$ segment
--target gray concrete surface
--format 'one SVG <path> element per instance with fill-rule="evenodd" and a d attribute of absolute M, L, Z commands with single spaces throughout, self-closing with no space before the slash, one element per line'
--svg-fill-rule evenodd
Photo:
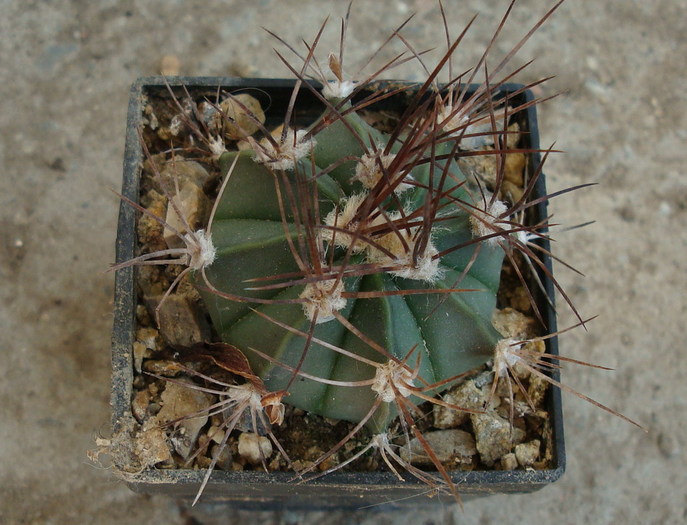
<path fill-rule="evenodd" d="M 206 507 L 188 513 L 170 498 L 134 495 L 107 471 L 88 464 L 86 453 L 99 433 L 107 434 L 112 275 L 102 273 L 112 260 L 118 201 L 106 188 L 119 186 L 128 86 L 137 76 L 157 73 L 162 55 L 178 56 L 183 74 L 285 76 L 260 25 L 272 28 L 293 42 L 300 36 L 310 38 L 328 11 L 340 17 L 346 3 L 329 1 L 182 2 L 140 1 L 3 1 L 0 5 L 0 104 L 0 243 L 0 358 L 0 522 L 5 523 L 424 523 L 682 523 L 687 521 L 685 411 L 687 395 L 684 331 L 687 281 L 687 211 L 685 57 L 687 53 L 687 3 L 683 0 L 568 1 L 515 60 L 537 59 L 521 78 L 524 82 L 555 73 L 543 93 L 566 92 L 540 109 L 543 141 L 568 151 L 551 159 L 546 172 L 552 190 L 590 181 L 601 185 L 560 199 L 551 207 L 564 225 L 596 219 L 594 226 L 559 235 L 556 252 L 588 274 L 585 279 L 563 270 L 558 276 L 584 315 L 600 314 L 587 333 L 577 330 L 560 341 L 565 355 L 615 367 L 615 373 L 568 369 L 565 382 L 642 422 L 650 429 L 648 435 L 569 395 L 565 396 L 568 471 L 561 481 L 531 496 L 497 496 L 466 504 L 464 513 L 451 506 L 431 512 L 330 514 L 225 512 L 213 517 Z M 436 44 L 441 34 L 435 0 L 371 1 L 358 0 L 354 6 L 347 59 L 356 62 L 411 10 L 418 13 L 406 34 L 420 48 Z M 474 12 L 482 13 L 460 55 L 462 67 L 470 65 L 486 43 L 506 3 L 445 0 L 455 34 Z M 497 52 L 507 51 L 549 2 L 522 0 L 517 5 Z M 399 78 L 419 78 L 411 66 L 396 72 Z M 562 311 L 562 327 L 574 320 L 568 311 Z M 335 30 L 326 41 L 336 43 Z"/>

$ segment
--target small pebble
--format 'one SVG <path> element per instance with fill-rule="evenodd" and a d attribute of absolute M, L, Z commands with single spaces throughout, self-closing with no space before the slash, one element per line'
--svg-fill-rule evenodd
<path fill-rule="evenodd" d="M 208 438 L 212 439 L 215 443 L 220 444 L 224 438 L 225 434 L 223 430 L 216 426 L 212 426 L 208 429 L 207 436 Z"/>
<path fill-rule="evenodd" d="M 233 461 L 233 455 L 230 447 L 228 446 L 213 445 L 212 447 L 211 454 L 212 458 L 217 460 L 216 466 L 223 470 L 228 471 L 232 469 Z"/>
<path fill-rule="evenodd" d="M 475 435 L 476 447 L 480 455 L 482 461 L 486 466 L 491 466 L 503 456 L 511 451 L 513 445 L 521 442 L 525 436 L 525 432 L 517 427 L 511 427 L 509 421 L 500 417 L 492 412 L 485 414 L 471 414 L 471 419 Z"/>
<path fill-rule="evenodd" d="M 189 457 L 195 445 L 199 432 L 208 420 L 207 412 L 213 400 L 212 396 L 179 383 L 168 382 L 161 396 L 162 407 L 156 419 L 163 424 L 179 420 L 175 425 L 176 431 L 172 438 L 176 451 L 185 459 Z M 192 415 L 196 417 L 187 417 Z"/>
<path fill-rule="evenodd" d="M 265 460 L 270 457 L 273 451 L 271 441 L 266 437 L 248 432 L 244 432 L 239 437 L 238 449 L 239 455 L 251 464 L 260 464 L 264 458 Z"/>
<path fill-rule="evenodd" d="M 536 462 L 539 456 L 541 442 L 537 439 L 536 439 L 529 442 L 516 445 L 515 450 L 515 454 L 518 464 L 524 467 L 530 467 Z"/>
<path fill-rule="evenodd" d="M 148 406 L 150 403 L 151 396 L 148 390 L 137 391 L 131 403 L 132 408 L 132 412 L 134 416 L 139 423 L 142 423 L 146 417 Z"/>
<path fill-rule="evenodd" d="M 448 393 L 442 398 L 449 404 L 473 410 L 481 410 L 486 398 L 482 390 L 476 387 L 474 380 L 470 380 L 457 387 Z M 470 415 L 468 412 L 458 410 L 439 405 L 435 405 L 433 409 L 434 422 L 434 426 L 440 429 L 455 428 L 467 421 Z"/>
<path fill-rule="evenodd" d="M 158 330 L 151 328 L 139 328 L 136 332 L 136 341 L 143 345 L 146 348 L 151 350 L 156 351 L 162 346 L 161 343 Z"/>
<path fill-rule="evenodd" d="M 189 228 L 193 233 L 205 227 L 206 217 L 211 206 L 208 198 L 199 186 L 191 182 L 186 182 L 180 188 L 179 193 L 174 196 L 167 207 L 165 223 L 170 226 L 164 228 L 163 237 L 169 249 L 186 247 L 186 244 L 180 236 L 189 233 Z"/>
<path fill-rule="evenodd" d="M 143 468 L 151 467 L 160 463 L 168 463 L 172 461 L 172 456 L 167 441 L 167 437 L 165 432 L 156 420 L 148 420 L 141 431 L 136 437 L 134 445 L 134 453 Z"/>
<path fill-rule="evenodd" d="M 518 466 L 518 462 L 514 453 L 508 453 L 502 457 L 500 461 L 501 463 L 501 468 L 508 471 L 515 470 Z"/>
<path fill-rule="evenodd" d="M 209 325 L 200 311 L 197 303 L 182 295 L 176 294 L 170 294 L 161 305 L 159 311 L 159 318 L 160 334 L 170 345 L 188 347 L 200 341 L 209 340 L 210 336 L 210 330 Z"/>
<path fill-rule="evenodd" d="M 161 236 L 163 229 L 162 225 L 155 219 L 147 214 L 143 214 L 139 219 L 137 226 L 137 233 L 139 242 L 143 245 L 148 245 L 152 251 L 159 249 L 164 249 L 164 244 Z M 151 214 L 162 219 L 166 213 L 167 199 L 153 190 L 147 193 L 150 202 L 146 206 L 147 211 Z"/>
<path fill-rule="evenodd" d="M 523 314 L 515 309 L 507 307 L 502 309 L 497 309 L 492 316 L 492 321 L 496 329 L 505 337 L 521 340 L 529 339 L 536 335 L 536 320 Z"/>
<path fill-rule="evenodd" d="M 224 132 L 227 137 L 232 140 L 239 140 L 251 135 L 260 129 L 258 122 L 263 125 L 265 121 L 265 115 L 259 101 L 255 98 L 247 94 L 243 93 L 226 98 L 220 105 L 224 119 Z"/>
<path fill-rule="evenodd" d="M 317 467 L 320 472 L 326 471 L 337 466 L 340 462 L 338 452 L 329 457 L 321 463 Z"/>
<path fill-rule="evenodd" d="M 506 155 L 506 158 L 504 174 L 504 178 L 515 186 L 519 188 L 523 187 L 524 181 L 524 170 L 526 163 L 526 158 L 524 153 L 512 153 Z"/>
<path fill-rule="evenodd" d="M 160 178 L 162 187 L 170 194 L 174 194 L 177 183 L 180 188 L 189 183 L 194 184 L 200 188 L 204 187 L 210 176 L 207 170 L 199 163 L 195 161 L 186 159 L 179 155 L 177 155 L 171 159 L 164 161 L 164 165 L 160 171 Z"/>
<path fill-rule="evenodd" d="M 474 439 L 470 433 L 456 429 L 433 431 L 424 433 L 424 437 L 441 463 L 468 464 L 472 462 L 472 458 L 477 452 Z M 422 465 L 432 465 L 433 461 L 427 454 L 419 440 L 415 438 L 410 441 L 410 446 L 401 447 L 400 454 L 404 460 L 413 464 Z"/>
<path fill-rule="evenodd" d="M 165 377 L 176 377 L 182 370 L 178 362 L 170 360 L 146 360 L 142 367 L 145 372 Z"/>
<path fill-rule="evenodd" d="M 134 367 L 137 373 L 141 374 L 143 360 L 152 356 L 152 351 L 144 344 L 136 340 L 133 344 Z"/>

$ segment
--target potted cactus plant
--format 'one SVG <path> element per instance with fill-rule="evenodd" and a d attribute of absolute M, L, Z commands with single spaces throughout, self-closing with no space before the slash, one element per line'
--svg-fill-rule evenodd
<path fill-rule="evenodd" d="M 414 84 L 377 81 L 393 62 L 354 83 L 343 76 L 343 52 L 327 58 L 333 80 L 323 74 L 314 58 L 322 27 L 297 66 L 285 61 L 294 78 L 282 81 L 211 78 L 142 78 L 132 88 L 118 239 L 113 365 L 113 437 L 107 444 L 119 470 L 134 490 L 226 500 L 251 505 L 361 506 L 389 501 L 417 504 L 410 496 L 430 494 L 435 502 L 472 493 L 532 491 L 560 477 L 565 467 L 559 392 L 542 386 L 558 382 L 554 288 L 548 240 L 547 194 L 544 183 L 532 86 L 510 85 L 510 75 L 497 76 L 509 57 L 475 83 L 488 55 L 469 74 L 438 81 L 463 36 L 448 42 L 446 55 L 431 69 L 409 44 L 410 56 L 429 71 L 425 82 Z M 301 446 L 315 436 L 325 442 L 314 452 Z M 450 433 L 449 453 L 442 439 Z"/>

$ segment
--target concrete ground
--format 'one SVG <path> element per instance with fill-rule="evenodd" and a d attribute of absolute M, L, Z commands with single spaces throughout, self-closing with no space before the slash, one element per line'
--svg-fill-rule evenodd
<path fill-rule="evenodd" d="M 272 53 L 273 42 L 259 27 L 273 28 L 291 42 L 312 37 L 326 13 L 339 17 L 346 10 L 343 1 L 209 1 L 3 1 L 0 22 L 0 136 L 0 278 L 0 346 L 3 376 L 0 385 L 0 523 L 20 523 L 424 523 L 683 523 L 687 521 L 685 412 L 687 365 L 682 328 L 687 317 L 687 210 L 685 57 L 687 53 L 687 2 L 683 0 L 600 2 L 569 0 L 520 52 L 515 65 L 537 58 L 520 79 L 525 82 L 555 73 L 542 94 L 565 93 L 539 109 L 543 142 L 567 151 L 551 159 L 546 171 L 552 191 L 588 181 L 601 184 L 554 201 L 556 221 L 569 225 L 595 219 L 595 225 L 559 235 L 555 252 L 587 274 L 585 279 L 559 267 L 559 278 L 584 316 L 599 315 L 587 333 L 577 330 L 561 338 L 564 355 L 617 368 L 616 372 L 566 370 L 564 381 L 648 426 L 647 434 L 571 396 L 565 395 L 568 471 L 560 481 L 531 496 L 496 496 L 466 504 L 464 513 L 454 507 L 411 513 L 268 513 L 189 511 L 173 499 L 135 495 L 107 471 L 90 465 L 85 454 L 109 427 L 109 346 L 113 277 L 103 272 L 112 261 L 118 200 L 107 188 L 120 185 L 128 86 L 137 76 L 158 73 L 163 55 L 177 56 L 183 75 L 286 76 L 285 70 Z M 346 59 L 355 64 L 410 12 L 418 12 L 405 34 L 419 49 L 443 44 L 436 0 L 356 1 Z M 444 0 L 455 35 L 474 12 L 482 12 L 459 56 L 458 70 L 475 62 L 508 3 Z M 550 3 L 542 0 L 520 0 L 495 51 L 498 56 L 510 48 Z M 409 65 L 396 72 L 398 78 L 418 79 L 417 68 Z M 336 45 L 336 24 L 332 24 L 323 49 Z M 573 316 L 562 307 L 561 327 L 573 322 Z"/>

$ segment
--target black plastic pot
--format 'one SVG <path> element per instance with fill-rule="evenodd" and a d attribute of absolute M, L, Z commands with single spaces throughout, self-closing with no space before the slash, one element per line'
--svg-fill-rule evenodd
<path fill-rule="evenodd" d="M 245 508 L 273 509 L 278 508 L 358 508 L 372 505 L 417 506 L 453 502 L 445 497 L 426 498 L 427 486 L 409 476 L 403 484 L 390 472 L 337 472 L 306 484 L 291 483 L 292 473 L 254 471 L 230 472 L 215 470 L 203 494 L 203 501 L 226 502 Z M 463 499 L 491 494 L 533 492 L 559 479 L 565 469 L 565 457 L 561 402 L 559 389 L 550 388 L 547 401 L 553 429 L 553 468 L 545 470 L 535 470 L 453 472 L 452 477 Z M 132 267 L 117 271 L 115 284 L 114 319 L 112 342 L 112 425 L 116 433 L 124 421 L 131 421 L 131 399 L 134 367 L 132 349 L 134 343 L 136 296 Z M 144 102 L 156 97 L 171 98 L 164 79 L 160 77 L 140 78 L 132 87 L 128 113 L 122 194 L 134 201 L 138 201 L 142 153 L 137 130 L 142 126 Z M 212 77 L 179 77 L 166 80 L 179 97 L 184 97 L 183 85 L 195 97 L 206 95 L 213 100 L 218 87 L 230 91 L 252 87 L 251 93 L 266 97 L 271 114 L 283 115 L 294 85 L 292 80 L 221 78 Z M 152 469 L 128 476 L 127 483 L 132 490 L 143 493 L 161 493 L 176 497 L 191 498 L 195 496 L 205 474 L 204 470 L 156 470 Z M 116 249 L 117 262 L 133 258 L 136 244 L 135 210 L 123 202 L 120 208 Z M 540 148 L 535 106 L 520 112 L 521 123 L 529 148 Z M 296 120 L 319 114 L 319 101 L 304 87 L 299 94 L 298 109 L 314 105 L 314 110 L 301 109 L 296 113 Z M 551 332 L 556 330 L 555 311 L 542 296 L 539 307 Z M 538 222 L 547 216 L 545 201 L 533 208 L 532 221 Z M 544 177 L 540 175 L 533 199 L 546 194 Z M 397 96 L 384 101 L 385 108 L 397 108 L 403 101 Z M 539 154 L 533 154 L 527 167 L 532 174 L 540 162 Z M 557 339 L 553 338 L 546 341 L 548 352 L 557 356 Z M 527 91 L 513 98 L 515 104 L 533 99 L 533 95 Z M 549 278 L 541 274 L 548 296 L 553 299 L 553 286 Z M 513 93 L 522 86 L 507 85 L 502 88 L 503 93 Z M 547 258 L 544 263 L 551 269 L 551 261 Z"/>

